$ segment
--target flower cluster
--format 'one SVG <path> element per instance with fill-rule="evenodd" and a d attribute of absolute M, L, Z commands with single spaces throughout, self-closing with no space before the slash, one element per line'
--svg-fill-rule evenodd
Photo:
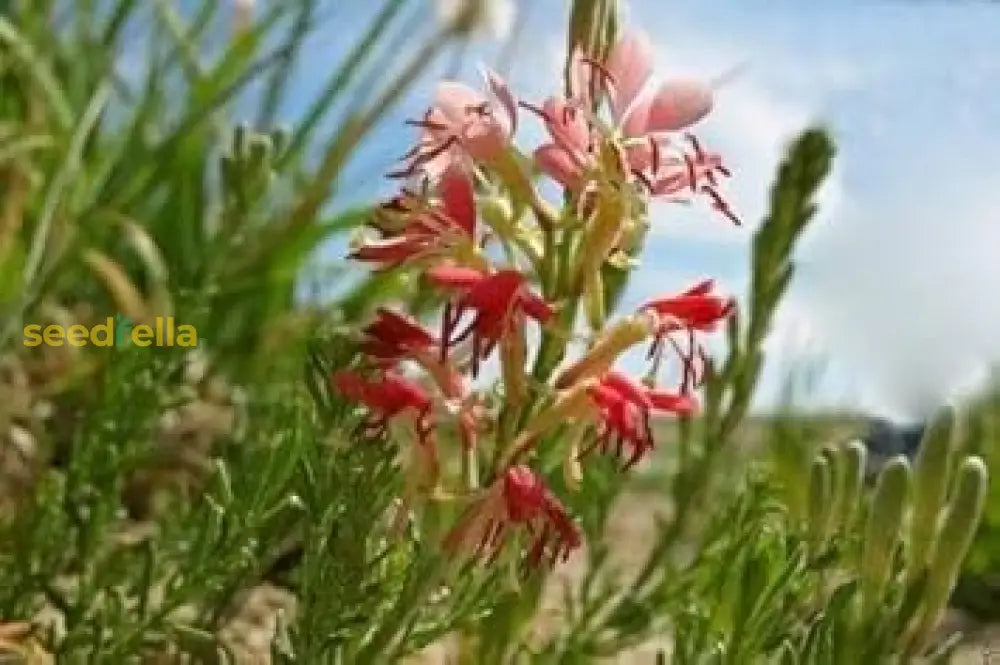
<path fill-rule="evenodd" d="M 422 488 L 442 487 L 435 434 L 441 417 L 455 419 L 462 444 L 466 508 L 443 543 L 448 552 L 493 560 L 516 530 L 529 534 L 528 564 L 564 559 L 581 541 L 581 534 L 560 500 L 546 487 L 543 473 L 529 466 L 539 446 L 557 446 L 577 471 L 591 453 L 615 454 L 625 469 L 643 460 L 655 446 L 653 420 L 656 414 L 691 415 L 697 410 L 696 391 L 707 360 L 700 338 L 733 312 L 733 301 L 715 293 L 711 279 L 674 295 L 651 300 L 635 312 L 609 323 L 604 308 L 606 267 L 634 265 L 636 230 L 644 227 L 650 198 L 702 197 L 726 219 L 739 223 L 719 188 L 720 179 L 731 175 L 718 154 L 708 151 L 688 130 L 712 110 L 711 88 L 691 80 L 653 81 L 649 43 L 639 34 L 627 34 L 602 59 L 578 51 L 572 58 L 567 95 L 553 96 L 537 104 L 518 99 L 501 77 L 486 71 L 484 93 L 456 82 L 440 83 L 433 106 L 414 124 L 421 135 L 393 176 L 406 181 L 398 195 L 375 210 L 370 225 L 377 235 L 359 240 L 350 256 L 379 269 L 404 269 L 419 274 L 442 301 L 440 329 L 434 331 L 407 315 L 382 307 L 361 334 L 359 363 L 332 376 L 333 390 L 365 407 L 364 438 L 382 437 L 392 421 L 412 424 Z M 520 152 L 513 140 L 523 112 L 540 117 L 549 139 L 529 154 Z M 625 350 L 648 341 L 651 371 L 640 381 L 614 367 Z M 561 206 L 545 201 L 532 180 L 530 163 L 564 189 Z M 658 386 L 665 357 L 679 361 L 681 380 L 677 386 Z M 500 374 L 496 385 L 481 391 L 483 367 L 494 358 Z M 570 342 L 583 340 L 585 349 L 575 361 L 567 361 Z M 579 311 L 586 311 L 592 333 L 579 332 Z M 484 451 L 492 451 L 492 465 L 483 465 Z"/>

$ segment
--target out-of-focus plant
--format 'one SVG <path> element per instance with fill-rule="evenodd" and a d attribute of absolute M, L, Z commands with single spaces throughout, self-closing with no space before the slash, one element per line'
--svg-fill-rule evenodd
<path fill-rule="evenodd" d="M 982 525 L 973 544 L 955 595 L 956 604 L 967 609 L 984 620 L 996 620 L 1000 615 L 1000 485 L 993 483 L 987 497 Z M 1000 469 L 1000 384 L 993 380 L 990 387 L 969 405 L 965 441 L 965 446 L 968 451 L 982 456 L 992 471 Z"/>

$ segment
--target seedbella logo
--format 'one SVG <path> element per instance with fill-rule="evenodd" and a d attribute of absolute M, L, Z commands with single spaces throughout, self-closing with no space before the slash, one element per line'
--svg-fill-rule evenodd
<path fill-rule="evenodd" d="M 89 345 L 100 347 L 122 347 L 130 344 L 142 348 L 153 346 L 158 347 L 196 347 L 198 342 L 197 332 L 194 326 L 187 324 L 176 324 L 174 317 L 155 317 L 151 324 L 145 323 L 136 325 L 129 317 L 119 314 L 112 317 L 108 317 L 104 323 L 89 327 L 81 324 L 77 324 L 66 326 L 55 324 L 44 326 L 35 323 L 24 327 L 24 345 L 28 347 L 48 346 L 59 347 L 64 346 L 83 347 Z"/>

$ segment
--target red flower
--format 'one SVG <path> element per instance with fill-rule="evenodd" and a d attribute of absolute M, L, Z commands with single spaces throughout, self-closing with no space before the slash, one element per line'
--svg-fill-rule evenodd
<path fill-rule="evenodd" d="M 528 315 L 544 325 L 551 317 L 554 311 L 549 304 L 528 289 L 527 280 L 523 274 L 514 270 L 504 270 L 490 274 L 473 269 L 450 265 L 441 265 L 428 270 L 428 278 L 436 285 L 460 292 L 456 300 L 447 304 L 444 311 L 441 341 L 443 351 L 471 336 L 473 349 L 472 358 L 473 376 L 477 376 L 479 361 L 486 358 L 500 341 L 514 332 L 520 332 Z M 465 330 L 455 336 L 454 331 L 465 314 L 473 313 L 473 319 Z"/>
<path fill-rule="evenodd" d="M 349 400 L 363 404 L 371 412 L 365 423 L 365 435 L 369 438 L 380 438 L 384 436 L 390 420 L 407 412 L 412 414 L 418 441 L 422 444 L 432 444 L 433 423 L 431 410 L 432 403 L 427 391 L 419 384 L 393 371 L 385 371 L 379 380 L 370 380 L 355 371 L 343 370 L 335 373 L 331 378 L 331 384 L 335 390 Z"/>
<path fill-rule="evenodd" d="M 377 264 L 383 268 L 393 267 L 410 260 L 448 253 L 461 245 L 474 242 L 476 225 L 476 211 L 472 183 L 464 173 L 452 169 L 443 176 L 438 186 L 441 201 L 428 207 L 414 197 L 405 195 L 395 198 L 380 209 L 382 219 L 376 218 L 375 225 L 382 233 L 383 237 L 377 240 L 369 240 L 349 254 L 349 258 Z"/>
<path fill-rule="evenodd" d="M 706 331 L 713 331 L 719 322 L 731 314 L 735 307 L 734 301 L 712 293 L 715 281 L 709 279 L 699 283 L 678 295 L 657 299 L 649 302 L 641 309 L 655 312 L 661 319 L 661 332 L 667 332 L 683 329 Z"/>
<path fill-rule="evenodd" d="M 682 383 L 682 390 L 687 391 L 692 385 L 696 385 L 701 382 L 695 364 L 698 359 L 704 366 L 706 355 L 703 348 L 695 342 L 695 332 L 713 332 L 717 327 L 718 323 L 728 317 L 735 309 L 735 303 L 733 299 L 720 296 L 712 293 L 714 286 L 713 280 L 706 280 L 678 295 L 654 300 L 644 305 L 642 309 L 654 312 L 660 319 L 653 344 L 648 355 L 652 357 L 661 353 L 664 341 L 669 341 L 676 351 L 684 364 Z M 686 352 L 668 334 L 676 331 L 686 331 L 688 347 Z"/>
<path fill-rule="evenodd" d="M 692 397 L 649 388 L 636 383 L 620 372 L 610 371 L 590 390 L 591 398 L 599 410 L 601 424 L 598 434 L 598 439 L 590 449 L 600 446 L 602 452 L 608 453 L 612 439 L 616 441 L 615 453 L 619 458 L 623 457 L 625 444 L 631 448 L 631 453 L 625 464 L 625 469 L 630 468 L 655 446 L 651 423 L 651 415 L 654 410 L 686 415 L 693 413 L 698 406 Z"/>
<path fill-rule="evenodd" d="M 381 360 L 396 360 L 410 356 L 416 352 L 427 351 L 437 346 L 436 338 L 408 316 L 380 307 L 376 310 L 376 318 L 363 329 L 365 338 L 362 344 L 362 351 L 369 356 Z"/>
<path fill-rule="evenodd" d="M 417 363 L 432 377 L 446 399 L 462 400 L 467 396 L 464 381 L 451 365 L 440 358 L 439 341 L 418 323 L 408 316 L 380 307 L 376 312 L 376 318 L 362 330 L 364 336 L 361 346 L 361 351 L 378 364 L 384 366 L 391 366 L 401 360 L 408 359 Z"/>
<path fill-rule="evenodd" d="M 444 541 L 444 548 L 451 553 L 465 552 L 492 562 L 499 554 L 512 526 L 524 526 L 533 539 L 525 560 L 529 566 L 537 566 L 547 554 L 551 566 L 558 560 L 565 561 L 571 552 L 582 544 L 580 534 L 564 507 L 545 485 L 544 481 L 526 465 L 507 467 L 481 497 L 468 508 Z"/>

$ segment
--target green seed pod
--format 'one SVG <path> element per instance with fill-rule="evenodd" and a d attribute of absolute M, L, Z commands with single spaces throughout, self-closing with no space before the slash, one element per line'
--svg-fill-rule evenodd
<path fill-rule="evenodd" d="M 866 530 L 861 563 L 861 578 L 863 603 L 867 614 L 880 603 L 882 594 L 891 572 L 893 554 L 898 541 L 898 537 L 911 480 L 910 469 L 905 457 L 897 456 L 888 463 L 879 475 L 871 506 Z"/>
<path fill-rule="evenodd" d="M 841 475 L 841 481 L 843 485 L 843 500 L 841 505 L 840 524 L 845 532 L 851 530 L 860 504 L 864 482 L 864 471 L 866 467 L 867 449 L 861 441 L 855 439 L 842 449 L 841 454 L 843 471 Z"/>
<path fill-rule="evenodd" d="M 916 459 L 914 470 L 914 499 L 909 538 L 908 575 L 912 579 L 926 563 L 929 552 L 932 546 L 941 511 L 946 501 L 949 460 L 955 422 L 955 415 L 949 408 L 935 421 L 930 430 L 925 436 Z"/>
<path fill-rule="evenodd" d="M 811 468 L 809 494 L 808 513 L 808 534 L 810 546 L 813 551 L 817 552 L 821 549 L 825 539 L 829 515 L 827 509 L 831 502 L 832 482 L 830 465 L 825 457 L 819 456 L 814 461 Z"/>

